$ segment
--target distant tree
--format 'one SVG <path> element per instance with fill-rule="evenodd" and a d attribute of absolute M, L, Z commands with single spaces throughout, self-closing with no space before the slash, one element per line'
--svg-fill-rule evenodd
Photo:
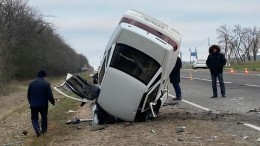
<path fill-rule="evenodd" d="M 227 25 L 223 25 L 221 26 L 216 30 L 217 32 L 217 38 L 219 39 L 218 43 L 222 45 L 223 47 L 224 45 L 224 49 L 225 57 L 228 58 L 228 63 L 230 63 L 230 57 L 232 52 L 233 52 L 232 48 L 228 48 L 230 47 L 230 44 L 233 39 L 232 33 L 230 27 L 227 26 Z"/>
<path fill-rule="evenodd" d="M 46 69 L 49 75 L 57 76 L 64 75 L 68 72 L 74 73 L 78 72 L 82 65 L 89 65 L 87 58 L 82 55 L 77 54 L 75 50 L 65 43 L 62 37 L 56 33 L 53 25 L 45 21 L 42 15 L 32 8 L 28 6 L 26 0 L 0 0 L 0 95 L 8 95 L 10 83 L 12 79 L 25 79 L 34 77 L 39 69 Z"/>
<path fill-rule="evenodd" d="M 218 41 L 221 46 L 224 46 L 225 50 L 226 57 L 228 58 L 229 63 L 231 58 L 235 58 L 238 63 L 240 62 L 244 62 L 246 57 L 248 61 L 251 61 L 251 57 L 253 56 L 253 60 L 256 61 L 256 57 L 260 47 L 260 31 L 255 25 L 253 28 L 249 27 L 243 28 L 239 25 L 234 25 L 234 28 L 231 28 L 226 25 L 222 25 L 216 30 L 217 34 Z"/>
<path fill-rule="evenodd" d="M 243 48 L 244 52 L 243 57 L 245 63 L 245 57 L 247 57 L 248 61 L 251 61 L 251 57 L 250 53 L 252 52 L 251 50 L 253 43 L 253 31 L 251 27 L 246 27 L 248 28 L 243 28 L 242 43 Z"/>
<path fill-rule="evenodd" d="M 260 31 L 258 27 L 258 29 L 255 27 L 254 26 L 252 33 L 253 37 L 252 48 L 252 52 L 254 61 L 256 61 L 256 57 L 258 52 L 259 52 L 260 44 Z"/>
<path fill-rule="evenodd" d="M 7 95 L 9 92 L 9 88 L 10 82 L 13 78 L 15 73 L 15 69 L 16 69 L 13 63 L 16 56 L 15 55 L 17 48 L 18 45 L 19 47 L 19 40 L 17 36 L 16 32 L 19 27 L 19 18 L 23 17 L 25 6 L 26 4 L 22 2 L 19 0 L 1 0 L 0 3 L 0 43 L 1 41 L 0 48 L 0 93 L 3 95 Z"/>
<path fill-rule="evenodd" d="M 233 31 L 232 30 L 234 39 L 230 42 L 232 47 L 233 49 L 234 47 L 234 52 L 235 58 L 239 64 L 240 61 L 241 62 L 243 62 L 243 59 L 241 55 L 242 50 L 241 47 L 243 35 L 243 33 L 242 29 L 240 25 L 235 25 Z"/>

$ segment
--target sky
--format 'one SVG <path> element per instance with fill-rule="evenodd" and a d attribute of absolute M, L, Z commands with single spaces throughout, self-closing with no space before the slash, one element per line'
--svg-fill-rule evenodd
<path fill-rule="evenodd" d="M 198 55 L 198 59 L 207 59 L 209 45 L 216 44 L 218 43 L 216 30 L 222 25 L 226 25 L 232 27 L 238 24 L 243 27 L 260 27 L 260 0 L 159 0 L 156 1 L 152 0 L 72 0 L 29 0 L 28 5 L 36 9 L 41 14 L 45 16 L 45 20 L 53 24 L 56 29 L 56 31 L 64 40 L 68 44 L 78 53 L 82 54 L 87 57 L 90 65 L 97 69 L 103 56 L 107 44 L 112 34 L 123 14 L 128 10 L 136 10 L 151 16 L 171 26 L 181 34 L 181 42 L 180 49 L 183 61 L 188 61 L 192 60 L 189 50 L 193 51 L 197 50 Z"/>

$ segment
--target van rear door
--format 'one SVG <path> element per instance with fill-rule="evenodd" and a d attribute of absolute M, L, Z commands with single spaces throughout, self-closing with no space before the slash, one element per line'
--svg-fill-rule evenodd
<path fill-rule="evenodd" d="M 68 74 L 66 79 L 64 83 L 57 87 L 54 87 L 55 90 L 67 97 L 83 102 L 87 102 L 87 101 L 96 99 L 99 95 L 100 91 L 100 88 L 84 79 L 80 76 L 77 74 L 74 75 Z"/>

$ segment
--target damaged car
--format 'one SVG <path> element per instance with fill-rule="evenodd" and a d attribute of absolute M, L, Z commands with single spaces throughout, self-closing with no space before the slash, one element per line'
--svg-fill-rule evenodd
<path fill-rule="evenodd" d="M 180 34 L 171 27 L 152 17 L 137 11 L 129 10 L 122 17 L 112 35 L 108 43 L 103 56 L 97 76 L 96 84 L 86 80 L 76 74 L 74 75 L 68 74 L 65 82 L 61 85 L 55 88 L 55 90 L 68 97 L 82 102 L 82 105 L 87 102 L 92 102 L 91 107 L 93 114 L 93 124 L 104 124 L 119 121 L 128 121 L 132 122 L 143 121 L 157 117 L 160 109 L 168 97 L 168 84 L 169 75 L 175 64 L 179 52 L 181 39 Z"/>

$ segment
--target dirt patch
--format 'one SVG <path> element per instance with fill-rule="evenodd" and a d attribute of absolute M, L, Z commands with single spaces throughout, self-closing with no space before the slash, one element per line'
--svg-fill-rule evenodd
<path fill-rule="evenodd" d="M 1 96 L 0 99 L 0 119 L 6 118 L 5 117 L 5 116 L 22 107 L 26 104 L 27 99 L 25 93 L 21 92 L 23 93 L 15 93 L 9 96 Z"/>
<path fill-rule="evenodd" d="M 244 138 L 229 131 L 227 131 L 223 125 L 228 125 L 229 120 L 234 120 L 233 117 L 229 118 L 228 115 L 221 115 L 219 118 L 218 115 L 206 113 L 194 113 L 188 112 L 177 104 L 175 105 L 169 104 L 161 108 L 159 116 L 151 121 L 134 123 L 124 122 L 113 124 L 93 126 L 92 127 L 91 122 L 83 122 L 75 124 L 66 125 L 66 122 L 60 124 L 69 129 L 70 132 L 66 135 L 57 133 L 52 137 L 44 136 L 39 139 L 39 141 L 43 141 L 48 138 L 49 142 L 49 145 L 61 146 L 68 145 L 98 145 L 102 146 L 109 145 L 133 145 L 137 146 L 145 145 L 168 146 L 172 145 L 195 146 L 200 146 L 207 145 L 214 146 L 223 145 L 236 146 L 257 145 L 257 142 Z M 0 132 L 0 143 L 4 145 L 30 145 L 35 139 L 35 134 L 31 126 L 29 106 L 26 97 L 26 91 L 13 94 L 7 97 L 0 97 L 1 100 L 0 105 L 1 119 Z M 87 119 L 92 118 L 89 106 L 87 103 L 85 106 L 72 109 L 73 113 L 69 119 L 63 119 L 62 121 L 70 120 L 76 118 L 80 118 Z M 50 134 L 54 132 L 56 127 L 51 120 L 49 122 Z M 29 134 L 25 135 L 22 133 L 25 129 Z"/>
<path fill-rule="evenodd" d="M 32 142 L 34 137 L 35 137 L 35 134 L 32 127 L 30 117 L 30 111 L 28 102 L 27 97 L 27 90 L 28 86 L 19 84 L 17 84 L 17 90 L 13 93 L 8 96 L 1 96 L 0 99 L 0 144 L 3 145 L 25 145 L 22 143 L 30 143 Z M 53 85 L 57 85 L 61 82 L 56 81 Z M 23 131 L 27 131 L 27 135 L 23 135 Z M 58 94 L 54 92 L 54 95 Z"/>
<path fill-rule="evenodd" d="M 23 141 L 23 139 L 26 136 L 22 134 L 22 131 L 26 129 L 27 130 L 29 126 L 29 110 L 24 108 L 29 106 L 27 102 L 26 93 L 26 87 L 21 85 L 20 84 L 18 88 L 17 86 L 16 92 L 13 93 L 8 96 L 0 96 L 0 132 L 0 143 L 4 145 L 21 145 Z"/>
<path fill-rule="evenodd" d="M 121 145 L 136 145 L 134 146 L 143 145 L 157 145 L 161 146 L 176 145 L 199 145 L 197 146 L 206 145 L 222 145 L 237 146 L 250 145 L 250 142 L 236 135 L 226 132 L 217 125 L 222 125 L 222 120 L 216 120 L 214 114 L 213 116 L 206 113 L 190 113 L 181 108 L 176 105 L 169 105 L 163 107 L 160 114 L 160 117 L 147 122 L 132 123 L 126 122 L 122 122 L 114 124 L 102 125 L 94 126 L 95 131 L 89 122 L 84 122 L 86 123 L 72 124 L 70 125 L 72 129 L 69 135 L 61 137 L 57 136 L 51 141 L 51 145 Z M 81 118 L 91 118 L 90 109 L 85 107 L 78 109 L 74 117 Z M 179 131 L 181 127 L 183 131 Z"/>

